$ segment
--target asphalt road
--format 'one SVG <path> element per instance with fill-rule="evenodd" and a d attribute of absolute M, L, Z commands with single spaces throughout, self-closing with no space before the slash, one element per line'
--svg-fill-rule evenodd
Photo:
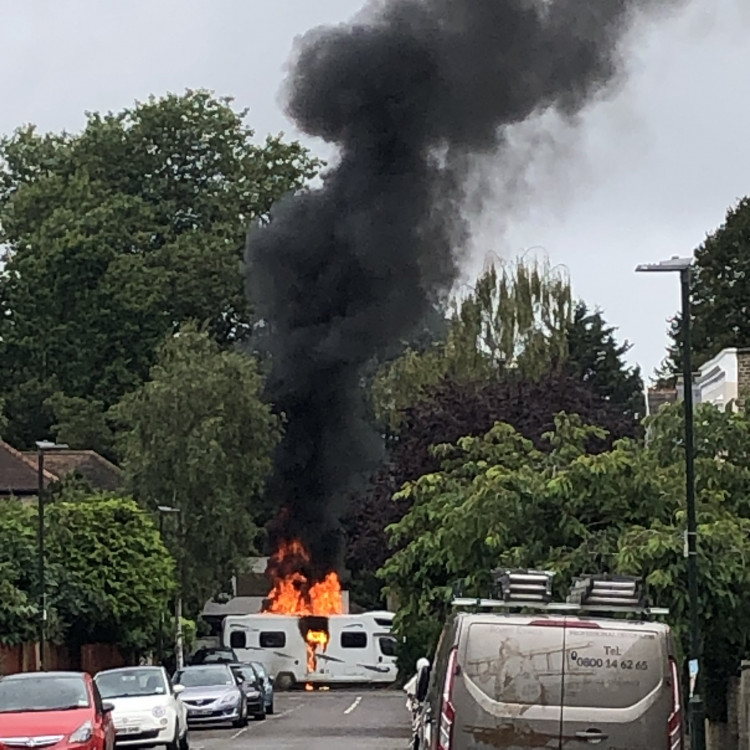
<path fill-rule="evenodd" d="M 231 728 L 191 729 L 191 750 L 284 750 L 303 750 L 405 750 L 409 744 L 409 715 L 405 706 L 405 694 L 399 691 L 367 690 L 359 691 L 340 690 L 336 691 L 307 693 L 297 692 L 275 694 L 275 714 L 262 721 L 251 721 L 248 727 L 240 730 Z"/>

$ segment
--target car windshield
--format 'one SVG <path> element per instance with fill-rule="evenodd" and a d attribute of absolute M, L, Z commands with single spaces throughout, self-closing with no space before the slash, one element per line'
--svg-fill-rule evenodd
<path fill-rule="evenodd" d="M 214 666 L 208 666 L 190 667 L 176 673 L 174 677 L 174 682 L 182 685 L 187 688 L 192 687 L 227 686 L 236 685 L 231 672 L 228 667 L 216 665 Z"/>
<path fill-rule="evenodd" d="M 253 669 L 248 666 L 247 667 L 235 666 L 233 665 L 231 668 L 236 677 L 241 681 L 257 686 L 258 682 L 258 678 Z"/>
<path fill-rule="evenodd" d="M 256 672 L 262 679 L 266 679 L 267 674 L 263 665 L 257 662 L 253 662 L 251 666 L 253 667 Z"/>
<path fill-rule="evenodd" d="M 214 650 L 210 650 L 198 651 L 193 658 L 193 663 L 198 664 L 221 663 L 225 663 L 235 661 L 236 657 L 231 650 L 216 649 Z"/>
<path fill-rule="evenodd" d="M 0 679 L 0 713 L 21 712 L 40 712 L 86 708 L 90 706 L 89 692 L 82 676 L 74 675 L 50 675 L 16 677 L 12 676 Z"/>
<path fill-rule="evenodd" d="M 117 670 L 100 673 L 95 679 L 103 699 L 111 699 L 123 697 L 160 695 L 164 695 L 167 691 L 163 673 L 161 669 L 151 669 L 147 668 L 135 670 Z"/>

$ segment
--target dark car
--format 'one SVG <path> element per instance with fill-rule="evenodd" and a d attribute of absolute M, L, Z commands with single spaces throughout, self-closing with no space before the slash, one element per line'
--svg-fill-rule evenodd
<path fill-rule="evenodd" d="M 274 715 L 274 687 L 273 680 L 262 663 L 254 661 L 250 663 L 257 674 L 261 677 L 263 684 L 265 707 L 266 715 Z"/>
<path fill-rule="evenodd" d="M 215 648 L 202 648 L 197 650 L 189 659 L 189 665 L 218 664 L 222 664 L 238 663 L 239 660 L 237 655 L 232 648 L 217 647 Z"/>
<path fill-rule="evenodd" d="M 262 679 L 252 666 L 248 664 L 237 663 L 229 665 L 237 681 L 245 696 L 247 705 L 247 711 L 248 715 L 252 715 L 256 720 L 264 720 L 266 717 L 265 700 L 265 693 Z"/>
<path fill-rule="evenodd" d="M 87 674 L 72 672 L 37 672 L 11 675 L 0 678 L 0 747 L 15 746 L 23 742 L 25 747 L 45 747 L 54 745 L 55 750 L 74 748 L 78 750 L 113 750 L 115 743 L 115 730 L 112 715 L 113 704 L 104 703 L 91 677 Z"/>

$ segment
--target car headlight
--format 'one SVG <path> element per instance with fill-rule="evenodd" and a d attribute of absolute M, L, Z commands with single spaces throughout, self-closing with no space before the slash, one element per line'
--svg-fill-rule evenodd
<path fill-rule="evenodd" d="M 239 695 L 236 693 L 229 693 L 224 696 L 221 701 L 221 705 L 236 705 L 239 701 Z"/>
<path fill-rule="evenodd" d="M 89 742 L 93 734 L 93 727 L 91 721 L 88 721 L 83 724 L 71 734 L 69 739 L 70 743 L 80 744 Z"/>
<path fill-rule="evenodd" d="M 166 707 L 160 705 L 156 706 L 152 709 L 152 713 L 155 718 L 161 718 L 167 715 L 167 711 Z"/>

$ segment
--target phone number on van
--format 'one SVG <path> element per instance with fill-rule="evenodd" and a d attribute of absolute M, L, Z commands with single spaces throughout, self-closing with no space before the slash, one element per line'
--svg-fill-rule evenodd
<path fill-rule="evenodd" d="M 608 659 L 588 657 L 581 657 L 576 650 L 570 653 L 570 658 L 577 666 L 585 668 L 599 668 L 646 671 L 650 667 L 647 660 L 636 661 L 624 659 L 620 660 L 616 659 Z"/>

